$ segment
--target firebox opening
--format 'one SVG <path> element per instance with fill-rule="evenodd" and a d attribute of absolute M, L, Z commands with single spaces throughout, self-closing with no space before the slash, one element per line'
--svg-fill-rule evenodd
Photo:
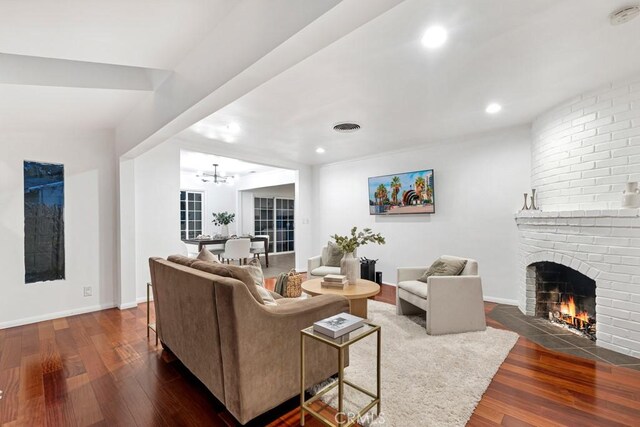
<path fill-rule="evenodd" d="M 595 281 L 577 271 L 563 265 L 551 262 L 539 262 L 528 267 L 533 270 L 536 286 L 536 316 L 545 318 L 558 325 L 572 330 L 595 341 L 596 325 L 596 286 Z"/>

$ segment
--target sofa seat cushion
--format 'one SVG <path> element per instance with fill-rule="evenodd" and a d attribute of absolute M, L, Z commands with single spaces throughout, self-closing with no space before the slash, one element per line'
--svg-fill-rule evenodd
<path fill-rule="evenodd" d="M 424 299 L 427 299 L 427 285 L 423 282 L 416 280 L 410 280 L 408 281 L 399 282 L 397 286 L 400 289 L 402 289 L 412 294 Z"/>
<path fill-rule="evenodd" d="M 321 276 L 323 277 L 329 274 L 340 274 L 340 267 L 323 266 L 319 266 L 321 267 L 316 268 L 311 271 L 311 275 L 316 276 Z"/>
<path fill-rule="evenodd" d="M 244 283 L 248 290 L 257 302 L 264 305 L 264 301 L 261 296 L 253 277 L 249 273 L 248 271 L 239 266 L 220 264 L 222 263 L 215 264 L 203 261 L 196 261 L 190 266 L 193 268 L 220 276 L 232 278 Z"/>

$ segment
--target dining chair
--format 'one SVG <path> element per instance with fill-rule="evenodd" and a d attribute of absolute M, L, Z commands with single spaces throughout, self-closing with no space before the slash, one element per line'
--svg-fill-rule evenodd
<path fill-rule="evenodd" d="M 265 240 L 257 241 L 252 241 L 251 244 L 250 251 L 253 255 L 255 259 L 256 256 L 260 261 L 260 254 L 264 254 L 267 250 L 269 245 L 269 235 L 256 235 L 255 238 L 263 238 L 267 239 L 265 244 Z"/>
<path fill-rule="evenodd" d="M 222 255 L 225 251 L 225 244 L 220 244 L 210 245 L 206 245 L 206 247 L 212 254 L 217 255 L 219 260 L 221 259 Z"/>
<path fill-rule="evenodd" d="M 246 238 L 240 238 L 236 239 L 230 239 L 226 241 L 224 251 L 220 256 L 229 263 L 230 260 L 238 260 L 240 265 L 248 258 L 251 257 L 250 249 L 251 243 L 250 239 Z"/>

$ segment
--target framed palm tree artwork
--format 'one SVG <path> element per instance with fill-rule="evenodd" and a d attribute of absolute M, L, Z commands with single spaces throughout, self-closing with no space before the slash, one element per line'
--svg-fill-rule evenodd
<path fill-rule="evenodd" d="M 428 214 L 435 214 L 434 169 L 423 170 L 368 178 L 369 204 L 370 215 Z"/>

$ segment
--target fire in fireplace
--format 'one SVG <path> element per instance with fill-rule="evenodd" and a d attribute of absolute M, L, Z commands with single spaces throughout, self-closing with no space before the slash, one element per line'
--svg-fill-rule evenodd
<path fill-rule="evenodd" d="M 563 265 L 550 262 L 533 263 L 529 268 L 534 272 L 536 285 L 536 315 L 548 319 L 553 323 L 571 330 L 592 340 L 596 340 L 595 281 L 577 271 Z"/>

